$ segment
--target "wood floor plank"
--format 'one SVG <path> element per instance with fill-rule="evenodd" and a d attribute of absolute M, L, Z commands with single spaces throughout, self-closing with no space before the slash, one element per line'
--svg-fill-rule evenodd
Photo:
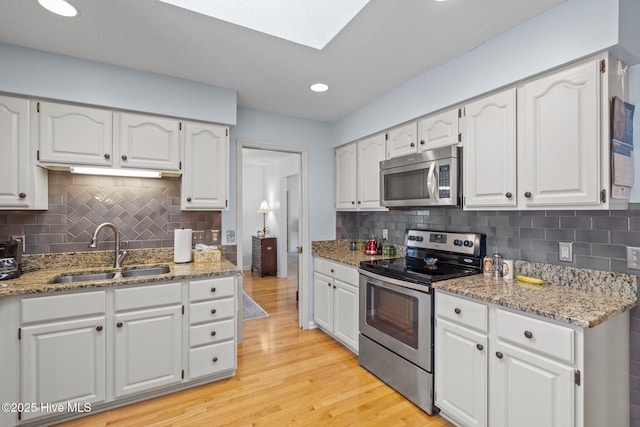
<path fill-rule="evenodd" d="M 310 426 L 408 426 L 449 427 L 453 425 L 440 416 L 429 416 L 371 374 L 359 366 L 357 356 L 321 331 L 299 329 L 295 282 L 270 276 L 262 278 L 247 271 L 244 280 L 244 291 L 269 313 L 268 317 L 249 320 L 244 323 L 243 342 L 238 348 L 238 369 L 235 377 L 64 423 L 62 427 L 92 426 L 99 427 L 170 427 L 231 426 L 235 427 Z"/>

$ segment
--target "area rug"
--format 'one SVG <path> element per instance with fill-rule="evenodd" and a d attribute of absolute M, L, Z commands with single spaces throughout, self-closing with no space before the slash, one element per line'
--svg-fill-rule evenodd
<path fill-rule="evenodd" d="M 265 317 L 270 315 L 243 291 L 243 320 L 248 320 Z"/>

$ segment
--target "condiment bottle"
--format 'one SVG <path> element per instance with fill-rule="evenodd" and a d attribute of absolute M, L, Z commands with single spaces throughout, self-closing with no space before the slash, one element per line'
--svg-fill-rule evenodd
<path fill-rule="evenodd" d="M 502 277 L 503 273 L 502 265 L 503 259 L 503 258 L 499 253 L 495 253 L 492 255 L 493 265 L 493 271 L 494 277 Z"/>

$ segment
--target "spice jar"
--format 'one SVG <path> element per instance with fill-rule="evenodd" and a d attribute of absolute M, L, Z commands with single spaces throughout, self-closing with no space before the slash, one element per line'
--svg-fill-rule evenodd
<path fill-rule="evenodd" d="M 498 253 L 494 253 L 492 256 L 493 266 L 493 273 L 494 277 L 502 277 L 503 270 L 502 265 L 503 261 L 503 257 Z"/>

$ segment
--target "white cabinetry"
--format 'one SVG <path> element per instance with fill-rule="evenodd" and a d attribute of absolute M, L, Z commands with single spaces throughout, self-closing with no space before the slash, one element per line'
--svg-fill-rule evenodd
<path fill-rule="evenodd" d="M 423 151 L 456 144 L 460 141 L 459 130 L 459 117 L 461 114 L 461 109 L 452 109 L 428 116 L 418 121 L 418 138 L 417 151 Z"/>
<path fill-rule="evenodd" d="M 163 386 L 181 382 L 182 376 L 182 283 L 169 283 L 160 285 L 115 290 L 115 394 L 117 398 Z"/>
<path fill-rule="evenodd" d="M 21 401 L 37 403 L 34 411 L 23 411 L 21 418 L 26 421 L 39 416 L 58 414 L 40 405 L 41 403 L 62 404 L 66 411 L 69 404 L 100 403 L 106 399 L 106 364 L 105 291 L 84 293 L 21 299 L 21 326 L 19 334 L 21 341 Z"/>
<path fill-rule="evenodd" d="M 321 328 L 355 352 L 358 353 L 358 341 L 359 325 L 358 321 L 359 287 L 359 277 L 357 269 L 329 261 L 315 256 L 314 261 L 314 320 Z"/>
<path fill-rule="evenodd" d="M 236 287 L 234 278 L 195 280 L 189 282 L 190 317 L 189 338 L 189 377 L 193 379 L 227 370 L 236 369 L 236 343 L 235 339 L 236 323 L 235 317 L 236 307 Z"/>
<path fill-rule="evenodd" d="M 442 410 L 442 414 L 462 426 L 550 426 L 567 427 L 574 426 L 629 425 L 628 368 L 629 312 L 621 314 L 593 328 L 586 329 L 507 309 L 436 290 L 436 360 L 435 364 L 436 404 Z"/>
<path fill-rule="evenodd" d="M 228 127 L 208 124 L 186 122 L 184 133 L 184 163 L 181 190 L 181 210 L 204 210 L 223 209 L 228 207 L 228 200 L 229 186 L 228 182 L 229 168 L 229 146 Z"/>
<path fill-rule="evenodd" d="M 515 207 L 517 200 L 516 173 L 516 88 L 486 97 L 469 104 L 465 108 L 465 114 L 464 183 L 464 208 L 501 207 Z"/>
<path fill-rule="evenodd" d="M 380 161 L 385 160 L 385 134 L 378 134 L 336 149 L 336 210 L 381 210 L 380 201 Z"/>
<path fill-rule="evenodd" d="M 418 127 L 416 122 L 413 122 L 391 129 L 386 133 L 386 148 L 387 152 L 386 159 L 390 159 L 396 157 L 417 152 Z"/>
<path fill-rule="evenodd" d="M 4 96 L 0 96 L 0 148 L 2 152 L 0 159 L 0 209 L 48 209 L 48 176 L 47 171 L 35 166 L 36 158 L 30 154 L 29 100 Z"/>

